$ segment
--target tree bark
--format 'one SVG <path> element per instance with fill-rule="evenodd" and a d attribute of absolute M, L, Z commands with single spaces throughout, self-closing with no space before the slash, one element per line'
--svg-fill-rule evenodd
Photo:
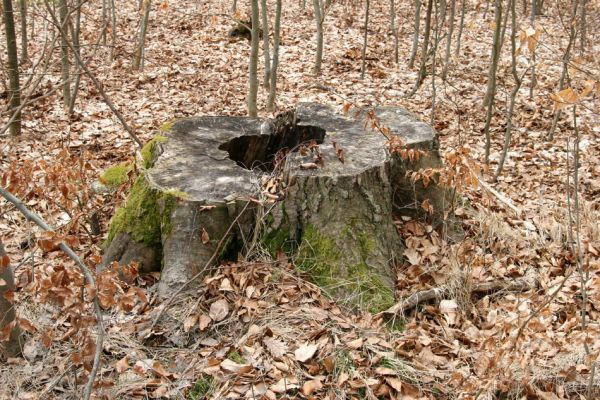
<path fill-rule="evenodd" d="M 277 74 L 279 62 L 280 33 L 281 18 L 282 4 L 282 0 L 277 0 L 276 5 L 276 10 L 274 27 L 273 36 L 274 40 L 273 49 L 273 57 L 271 69 L 271 81 L 268 99 L 267 104 L 267 108 L 269 111 L 273 111 L 275 107 L 275 103 L 277 83 Z"/>
<path fill-rule="evenodd" d="M 366 0 L 365 16 L 364 23 L 364 38 L 362 52 L 361 78 L 361 79 L 365 79 L 364 78 L 366 67 L 366 54 L 368 45 L 367 40 L 368 42 L 368 26 L 369 18 L 370 0 Z"/>
<path fill-rule="evenodd" d="M 323 54 L 323 33 L 324 11 L 322 0 L 313 0 L 314 17 L 316 24 L 317 36 L 316 34 L 317 48 L 315 58 L 315 63 L 314 72 L 316 76 L 321 76 L 321 69 Z"/>
<path fill-rule="evenodd" d="M 12 4 L 12 0 L 3 0 L 4 17 L 5 31 L 8 57 L 9 93 L 9 98 L 10 110 L 14 110 L 16 114 L 10 126 L 10 133 L 15 136 L 21 134 L 21 94 L 19 78 L 19 73 L 16 37 L 14 22 L 14 13 Z"/>
<path fill-rule="evenodd" d="M 20 17 L 21 33 L 21 62 L 27 62 L 29 58 L 28 55 L 28 43 L 27 20 L 27 4 L 26 0 L 19 0 Z"/>
<path fill-rule="evenodd" d="M 70 74 L 69 49 L 68 39 L 69 17 L 69 12 L 67 0 L 59 0 L 59 11 L 60 25 L 59 29 L 65 34 L 61 34 L 61 72 L 62 82 L 63 104 L 66 110 L 69 110 L 71 103 Z"/>
<path fill-rule="evenodd" d="M 422 4 L 422 0 L 415 0 L 416 9 L 415 11 L 415 15 L 414 30 L 412 47 L 411 54 L 409 61 L 409 68 L 413 69 L 418 47 L 419 36 L 420 24 L 420 11 Z"/>
<path fill-rule="evenodd" d="M 259 47 L 259 9 L 258 0 L 251 0 L 252 14 L 251 45 L 251 50 L 249 62 L 249 91 L 247 100 L 248 114 L 251 117 L 256 117 L 258 113 L 257 108 L 258 79 L 257 76 L 258 53 Z"/>
<path fill-rule="evenodd" d="M 2 338 L 7 340 L 0 340 L 0 359 L 5 359 L 11 357 L 16 357 L 21 354 L 23 339 L 16 315 L 13 303 L 8 298 L 7 293 L 15 290 L 14 276 L 12 267 L 10 265 L 9 259 L 5 251 L 1 238 L 0 239 L 0 336 L 7 336 Z"/>
<path fill-rule="evenodd" d="M 140 29 L 139 34 L 138 45 L 135 56 L 133 64 L 133 69 L 143 69 L 144 64 L 145 48 L 146 35 L 149 21 L 149 17 L 151 6 L 151 0 L 142 0 L 142 18 L 140 22 Z"/>
<path fill-rule="evenodd" d="M 263 34 L 263 46 L 264 66 L 264 70 L 263 87 L 268 88 L 270 83 L 271 65 L 270 53 L 269 46 L 270 48 L 269 37 L 269 28 L 267 8 L 267 4 L 266 0 L 261 0 L 261 14 Z"/>

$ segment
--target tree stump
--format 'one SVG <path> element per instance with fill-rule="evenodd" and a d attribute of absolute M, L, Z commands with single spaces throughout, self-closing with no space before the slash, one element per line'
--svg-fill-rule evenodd
<path fill-rule="evenodd" d="M 427 154 L 415 163 L 388 152 L 386 136 L 366 126 L 365 115 L 347 116 L 331 107 L 309 103 L 303 103 L 271 120 L 241 117 L 203 117 L 178 120 L 141 150 L 146 168 L 135 183 L 127 203 L 113 216 L 104 263 L 139 261 L 143 271 L 156 269 L 163 263 L 158 296 L 166 297 L 199 272 L 209 272 L 211 257 L 220 260 L 233 256 L 251 239 L 258 215 L 264 212 L 258 201 L 266 183 L 278 182 L 282 190 L 268 197 L 277 198 L 262 221 L 260 242 L 272 252 L 284 250 L 328 293 L 338 300 L 379 312 L 393 304 L 394 273 L 392 267 L 395 260 L 402 256 L 403 246 L 393 221 L 393 212 L 419 209 L 420 202 L 427 198 L 437 208 L 443 205 L 444 190 L 431 185 L 426 188 L 412 183 L 405 173 L 415 168 L 441 166 L 437 148 L 437 139 L 434 130 L 403 109 L 384 107 L 375 109 L 377 120 L 393 134 L 398 135 L 410 146 L 426 150 Z M 282 150 L 287 150 L 285 162 L 281 163 Z M 227 230 L 235 220 L 234 229 Z"/>

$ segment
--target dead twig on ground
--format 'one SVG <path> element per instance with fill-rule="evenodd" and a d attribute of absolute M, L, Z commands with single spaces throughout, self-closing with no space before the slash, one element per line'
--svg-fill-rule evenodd
<path fill-rule="evenodd" d="M 477 295 L 488 294 L 500 291 L 518 292 L 522 292 L 534 289 L 537 285 L 537 280 L 531 278 L 527 276 L 526 277 L 510 280 L 506 279 L 487 282 L 477 283 L 473 285 L 470 291 L 470 295 Z M 433 300 L 440 300 L 452 292 L 449 285 L 439 287 L 420 291 L 397 303 L 380 314 L 393 315 L 405 312 L 414 308 L 421 303 Z"/>

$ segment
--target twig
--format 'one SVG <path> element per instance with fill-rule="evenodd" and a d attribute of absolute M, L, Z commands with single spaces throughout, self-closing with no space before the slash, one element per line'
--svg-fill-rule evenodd
<path fill-rule="evenodd" d="M 537 286 L 537 281 L 532 282 L 532 278 L 524 277 L 515 280 L 509 279 L 486 282 L 474 284 L 470 291 L 470 295 L 479 294 L 492 293 L 503 290 L 514 292 L 521 292 L 529 290 Z M 381 313 L 396 315 L 394 314 L 402 313 L 415 307 L 421 303 L 432 300 L 440 300 L 446 296 L 451 292 L 451 287 L 447 285 L 436 288 L 420 291 L 399 302 Z"/>
<path fill-rule="evenodd" d="M 94 295 L 93 301 L 97 322 L 98 331 L 97 335 L 96 344 L 95 355 L 92 369 L 84 390 L 83 399 L 88 400 L 90 397 L 96 375 L 99 367 L 102 350 L 102 346 L 104 338 L 104 331 L 102 315 L 98 300 L 97 295 Z M 43 219 L 33 212 L 28 209 L 20 199 L 0 186 L 0 195 L 10 202 L 15 205 L 18 210 L 28 219 L 46 231 L 54 231 Z M 92 273 L 72 249 L 62 240 L 59 245 L 61 250 L 67 254 L 78 266 L 90 286 L 94 289 L 94 293 L 97 293 L 96 284 Z"/>
<path fill-rule="evenodd" d="M 479 177 L 476 176 L 476 178 L 481 187 L 483 188 L 493 195 L 505 205 L 513 211 L 520 217 L 522 216 L 522 210 L 515 206 L 510 199 L 499 192 L 492 187 Z"/>
<path fill-rule="evenodd" d="M 166 310 L 178 295 L 190 285 L 194 281 L 201 276 L 205 274 L 207 270 L 214 260 L 219 252 L 225 240 L 241 216 L 246 210 L 251 202 L 252 201 L 247 201 L 245 205 L 235 218 L 231 223 L 226 231 L 218 243 L 212 255 L 205 265 L 202 269 L 179 288 L 164 304 L 163 308 L 161 309 L 150 327 L 149 332 L 153 332 L 152 331 Z"/>

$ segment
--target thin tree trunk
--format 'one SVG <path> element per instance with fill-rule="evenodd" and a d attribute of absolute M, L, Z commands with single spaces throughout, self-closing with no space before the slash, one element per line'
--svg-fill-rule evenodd
<path fill-rule="evenodd" d="M 110 0 L 111 8 L 111 14 L 112 24 L 111 22 L 112 27 L 111 32 L 111 41 L 110 60 L 113 61 L 115 56 L 117 36 L 117 24 L 116 11 L 115 0 Z"/>
<path fill-rule="evenodd" d="M 71 31 L 73 46 L 75 52 L 80 58 L 81 52 L 80 44 L 81 18 L 81 9 L 82 3 L 78 3 L 76 6 L 77 8 L 75 12 L 75 23 L 74 28 L 71 23 Z M 73 114 L 79 88 L 81 77 L 81 68 L 79 67 L 76 72 L 76 76 L 72 91 L 71 100 L 69 105 L 68 114 L 71 115 Z"/>
<path fill-rule="evenodd" d="M 102 0 L 102 26 L 106 26 L 108 18 L 108 0 Z M 107 42 L 106 31 L 107 30 L 103 29 L 102 34 L 102 42 L 103 46 L 106 46 Z"/>
<path fill-rule="evenodd" d="M 435 5 L 435 15 L 436 19 L 434 35 L 434 43 L 432 51 L 433 62 L 432 63 L 432 69 L 431 76 L 432 74 L 431 85 L 432 92 L 431 99 L 431 104 L 430 125 L 435 127 L 435 120 L 436 98 L 436 84 L 435 80 L 436 74 L 436 65 L 437 49 L 439 44 L 440 38 L 440 32 L 444 23 L 445 17 L 445 10 L 446 4 L 444 4 L 443 12 L 440 18 L 439 11 L 439 6 L 437 0 L 434 5 Z"/>
<path fill-rule="evenodd" d="M 143 69 L 144 63 L 145 47 L 146 35 L 149 21 L 149 17 L 151 6 L 151 0 L 143 0 L 142 7 L 142 18 L 140 24 L 139 39 L 136 54 L 133 65 L 133 69 Z"/>
<path fill-rule="evenodd" d="M 274 40 L 273 49 L 273 57 L 271 69 L 271 81 L 270 88 L 267 105 L 267 109 L 270 111 L 274 111 L 276 93 L 277 81 L 277 74 L 279 62 L 280 33 L 281 16 L 282 8 L 282 0 L 277 0 L 276 5 L 276 10 L 273 35 Z"/>
<path fill-rule="evenodd" d="M 585 49 L 587 38 L 586 40 L 587 32 L 587 25 L 586 18 L 587 20 L 586 12 L 587 14 L 586 7 L 586 6 L 588 2 L 587 0 L 582 0 L 582 5 L 580 23 L 580 28 L 579 26 L 580 34 L 580 56 L 583 56 Z"/>
<path fill-rule="evenodd" d="M 9 98 L 10 110 L 14 110 L 15 113 L 13 121 L 10 125 L 10 133 L 15 136 L 21 134 L 21 113 L 20 109 L 21 99 L 19 76 L 16 33 L 14 23 L 14 14 L 11 0 L 3 0 L 4 18 L 5 29 L 8 60 L 7 58 L 9 81 Z"/>
<path fill-rule="evenodd" d="M 449 25 L 447 38 L 445 55 L 444 60 L 444 68 L 442 74 L 442 78 L 444 81 L 446 80 L 449 67 L 449 61 L 451 46 L 455 23 L 454 24 L 455 16 L 456 0 L 451 0 L 450 8 Z"/>
<path fill-rule="evenodd" d="M 433 5 L 433 0 L 428 0 L 427 7 L 425 25 L 425 29 L 423 41 L 421 48 L 421 56 L 419 72 L 418 73 L 417 80 L 413 89 L 407 97 L 411 97 L 415 94 L 422 84 L 425 79 L 427 75 L 427 61 L 429 57 L 429 48 L 431 32 L 431 24 Z"/>
<path fill-rule="evenodd" d="M 493 179 L 496 181 L 501 173 L 506 159 L 512 136 L 513 117 L 516 100 L 517 95 L 522 83 L 522 79 L 519 75 L 517 69 L 517 45 L 516 40 L 517 36 L 516 15 L 516 0 L 510 0 L 509 4 L 511 15 L 511 23 L 512 27 L 511 34 L 511 71 L 515 82 L 515 86 L 511 92 L 510 103 L 507 118 L 503 147 L 500 159 Z"/>
<path fill-rule="evenodd" d="M 573 9 L 570 22 L 569 41 L 563 57 L 563 66 L 560 77 L 558 90 L 559 92 L 564 89 L 564 85 L 568 70 L 568 66 L 570 61 L 572 49 L 576 42 L 576 36 L 577 32 L 576 30 L 575 23 L 577 16 L 579 1 L 575 0 L 574 2 Z M 547 139 L 549 140 L 553 140 L 555 131 L 560 117 L 562 113 L 561 110 L 557 110 L 554 115 L 553 121 Z"/>
<path fill-rule="evenodd" d="M 394 38 L 394 60 L 396 64 L 399 64 L 399 44 L 398 29 L 396 26 L 395 18 L 396 20 L 395 0 L 390 0 L 390 27 L 392 34 Z"/>
<path fill-rule="evenodd" d="M 422 4 L 422 0 L 415 0 L 415 4 L 416 8 L 415 13 L 414 32 L 411 53 L 408 65 L 411 70 L 414 66 L 415 61 L 418 48 L 419 35 L 420 27 L 420 12 Z"/>
<path fill-rule="evenodd" d="M 324 10 L 322 0 L 313 0 L 314 16 L 316 24 L 317 36 L 316 35 L 317 45 L 314 72 L 317 76 L 321 76 L 321 69 L 323 53 L 323 34 Z"/>
<path fill-rule="evenodd" d="M 59 0 L 59 7 L 60 29 L 65 33 L 61 37 L 61 74 L 63 89 L 62 88 L 63 98 L 63 104 L 66 110 L 69 109 L 71 102 L 70 75 L 69 49 L 68 40 L 69 14 L 67 0 Z"/>
<path fill-rule="evenodd" d="M 466 12 L 466 1 L 468 0 L 462 0 L 461 3 L 461 14 L 458 32 L 457 37 L 455 55 L 458 56 L 460 52 L 461 42 L 464 25 L 465 16 Z"/>
<path fill-rule="evenodd" d="M 20 17 L 21 33 L 21 63 L 27 62 L 29 58 L 28 55 L 28 45 L 27 22 L 27 5 L 26 0 L 19 0 Z"/>
<path fill-rule="evenodd" d="M 233 0 L 231 11 L 233 15 L 234 14 L 235 15 L 237 11 L 237 0 Z"/>
<path fill-rule="evenodd" d="M 368 24 L 369 18 L 370 0 L 366 0 L 365 18 L 364 23 L 364 39 L 362 51 L 362 56 L 361 75 L 361 79 L 365 79 L 364 78 L 366 67 L 366 54 L 368 43 L 367 44 L 368 36 Z"/>
<path fill-rule="evenodd" d="M 494 101 L 496 90 L 496 78 L 499 58 L 501 47 L 502 15 L 502 0 L 496 0 L 495 13 L 495 26 L 491 60 L 488 75 L 488 84 L 486 93 L 483 102 L 483 106 L 487 108 L 484 132 L 486 140 L 485 149 L 485 163 L 489 164 L 489 157 L 491 149 L 491 143 L 490 126 L 493 113 Z"/>
<path fill-rule="evenodd" d="M 495 26 L 492 50 L 491 59 L 488 74 L 488 83 L 486 93 L 484 97 L 483 104 L 484 107 L 493 102 L 493 98 L 495 94 L 496 86 L 496 78 L 497 70 L 501 47 L 502 17 L 502 0 L 496 0 L 495 11 Z"/>
<path fill-rule="evenodd" d="M 9 259 L 5 251 L 1 238 L 0 239 L 0 333 L 8 326 L 12 325 L 8 333 L 8 337 L 4 338 L 0 338 L 0 360 L 5 360 L 10 357 L 16 357 L 20 355 L 22 350 L 23 340 L 13 304 L 9 299 L 8 292 L 15 291 L 14 275 L 12 267 L 10 265 Z M 6 6 L 6 0 L 3 5 Z"/>
<path fill-rule="evenodd" d="M 269 29 L 267 9 L 267 4 L 266 0 L 261 0 L 261 12 L 263 35 L 263 44 L 264 66 L 264 70 L 263 87 L 267 88 L 269 87 L 271 70 L 270 72 L 271 64 L 270 54 L 269 47 Z"/>
<path fill-rule="evenodd" d="M 258 0 L 251 0 L 252 14 L 251 45 L 251 50 L 249 68 L 249 91 L 247 100 L 248 114 L 251 117 L 257 117 L 257 98 L 258 86 L 257 69 L 259 45 L 259 9 Z"/>

